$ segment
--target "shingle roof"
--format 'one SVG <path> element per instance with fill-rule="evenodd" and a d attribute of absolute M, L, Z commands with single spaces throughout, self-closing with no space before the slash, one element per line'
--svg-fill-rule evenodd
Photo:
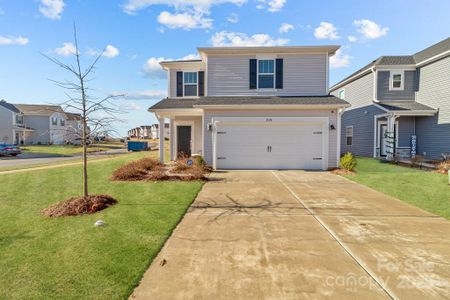
<path fill-rule="evenodd" d="M 0 106 L 1 106 L 15 113 L 20 113 L 20 110 L 13 104 L 9 103 L 4 100 L 1 100 L 0 102 Z"/>
<path fill-rule="evenodd" d="M 382 56 L 378 58 L 362 68 L 354 72 L 350 75 L 346 77 L 331 87 L 330 90 L 333 90 L 343 82 L 356 75 L 361 73 L 361 75 L 365 74 L 364 70 L 368 70 L 370 67 L 378 65 L 415 65 L 423 61 L 446 51 L 450 50 L 450 38 L 448 38 L 423 50 L 413 55 L 393 56 Z M 354 78 L 356 79 L 360 77 L 359 76 Z"/>
<path fill-rule="evenodd" d="M 416 63 L 419 63 L 425 60 L 444 52 L 450 50 L 450 37 L 442 41 L 414 54 L 414 56 Z"/>
<path fill-rule="evenodd" d="M 81 115 L 77 113 L 72 113 L 66 112 L 67 120 L 74 120 L 78 121 L 81 120 Z"/>
<path fill-rule="evenodd" d="M 194 98 L 165 98 L 148 109 L 151 111 L 162 109 L 183 109 L 196 107 L 218 105 L 216 106 L 227 105 L 237 105 L 235 106 L 244 105 L 332 105 L 347 106 L 349 103 L 334 96 L 329 95 L 327 96 L 287 96 L 283 97 L 269 96 L 221 96 Z"/>
<path fill-rule="evenodd" d="M 379 103 L 377 104 L 381 106 L 389 111 L 435 111 L 435 109 L 415 101 L 398 101 L 396 102 L 385 102 Z"/>
<path fill-rule="evenodd" d="M 15 105 L 23 114 L 30 115 L 42 115 L 49 116 L 56 112 L 64 113 L 64 112 L 60 106 L 52 105 L 45 105 L 25 104 L 15 104 Z"/>

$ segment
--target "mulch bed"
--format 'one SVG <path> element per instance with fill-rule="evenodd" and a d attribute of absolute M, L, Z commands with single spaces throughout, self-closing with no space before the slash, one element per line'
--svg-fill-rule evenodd
<path fill-rule="evenodd" d="M 42 210 L 42 215 L 49 217 L 54 217 L 73 216 L 85 214 L 92 214 L 102 210 L 106 208 L 116 204 L 117 200 L 108 195 L 90 195 L 86 197 L 74 197 L 64 201 L 62 201 Z"/>

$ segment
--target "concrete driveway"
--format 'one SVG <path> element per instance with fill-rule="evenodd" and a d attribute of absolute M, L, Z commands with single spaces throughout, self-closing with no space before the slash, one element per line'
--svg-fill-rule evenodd
<path fill-rule="evenodd" d="M 214 173 L 211 177 L 212 181 L 206 184 L 182 221 L 148 270 L 130 298 L 135 299 L 379 299 L 450 299 L 450 222 L 371 189 L 326 172 L 280 171 L 234 171 Z"/>

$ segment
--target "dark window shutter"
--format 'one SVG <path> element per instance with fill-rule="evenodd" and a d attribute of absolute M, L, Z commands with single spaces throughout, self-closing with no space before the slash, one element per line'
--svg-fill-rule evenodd
<path fill-rule="evenodd" d="M 256 89 L 257 87 L 257 60 L 255 59 L 250 59 L 249 64 L 249 89 Z"/>
<path fill-rule="evenodd" d="M 176 89 L 177 87 L 176 93 L 177 97 L 182 97 L 183 95 L 183 72 L 179 71 L 176 74 Z"/>
<path fill-rule="evenodd" d="M 276 89 L 283 89 L 283 59 L 276 59 Z"/>
<path fill-rule="evenodd" d="M 205 86 L 204 82 L 205 78 L 204 79 L 205 72 L 203 71 L 199 71 L 198 74 L 198 96 L 204 96 L 205 94 Z"/>

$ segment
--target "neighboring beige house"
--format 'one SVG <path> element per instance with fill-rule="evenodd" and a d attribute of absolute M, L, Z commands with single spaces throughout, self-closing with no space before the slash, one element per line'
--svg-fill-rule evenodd
<path fill-rule="evenodd" d="M 17 144 L 61 144 L 65 143 L 66 114 L 60 106 L 27 104 L 12 104 L 2 100 L 0 103 L 0 138 L 2 142 Z"/>
<path fill-rule="evenodd" d="M 343 110 L 350 105 L 347 102 L 329 94 L 329 59 L 338 50 L 340 46 L 290 46 L 288 47 L 219 47 L 198 49 L 201 59 L 197 60 L 168 61 L 159 63 L 168 74 L 168 97 L 150 107 L 149 111 L 155 113 L 159 121 L 160 159 L 164 162 L 164 126 L 166 118 L 170 120 L 170 158 L 174 161 L 180 154 L 195 155 L 202 155 L 208 164 L 217 169 L 315 169 L 324 170 L 337 167 L 340 155 L 340 121 Z"/>

